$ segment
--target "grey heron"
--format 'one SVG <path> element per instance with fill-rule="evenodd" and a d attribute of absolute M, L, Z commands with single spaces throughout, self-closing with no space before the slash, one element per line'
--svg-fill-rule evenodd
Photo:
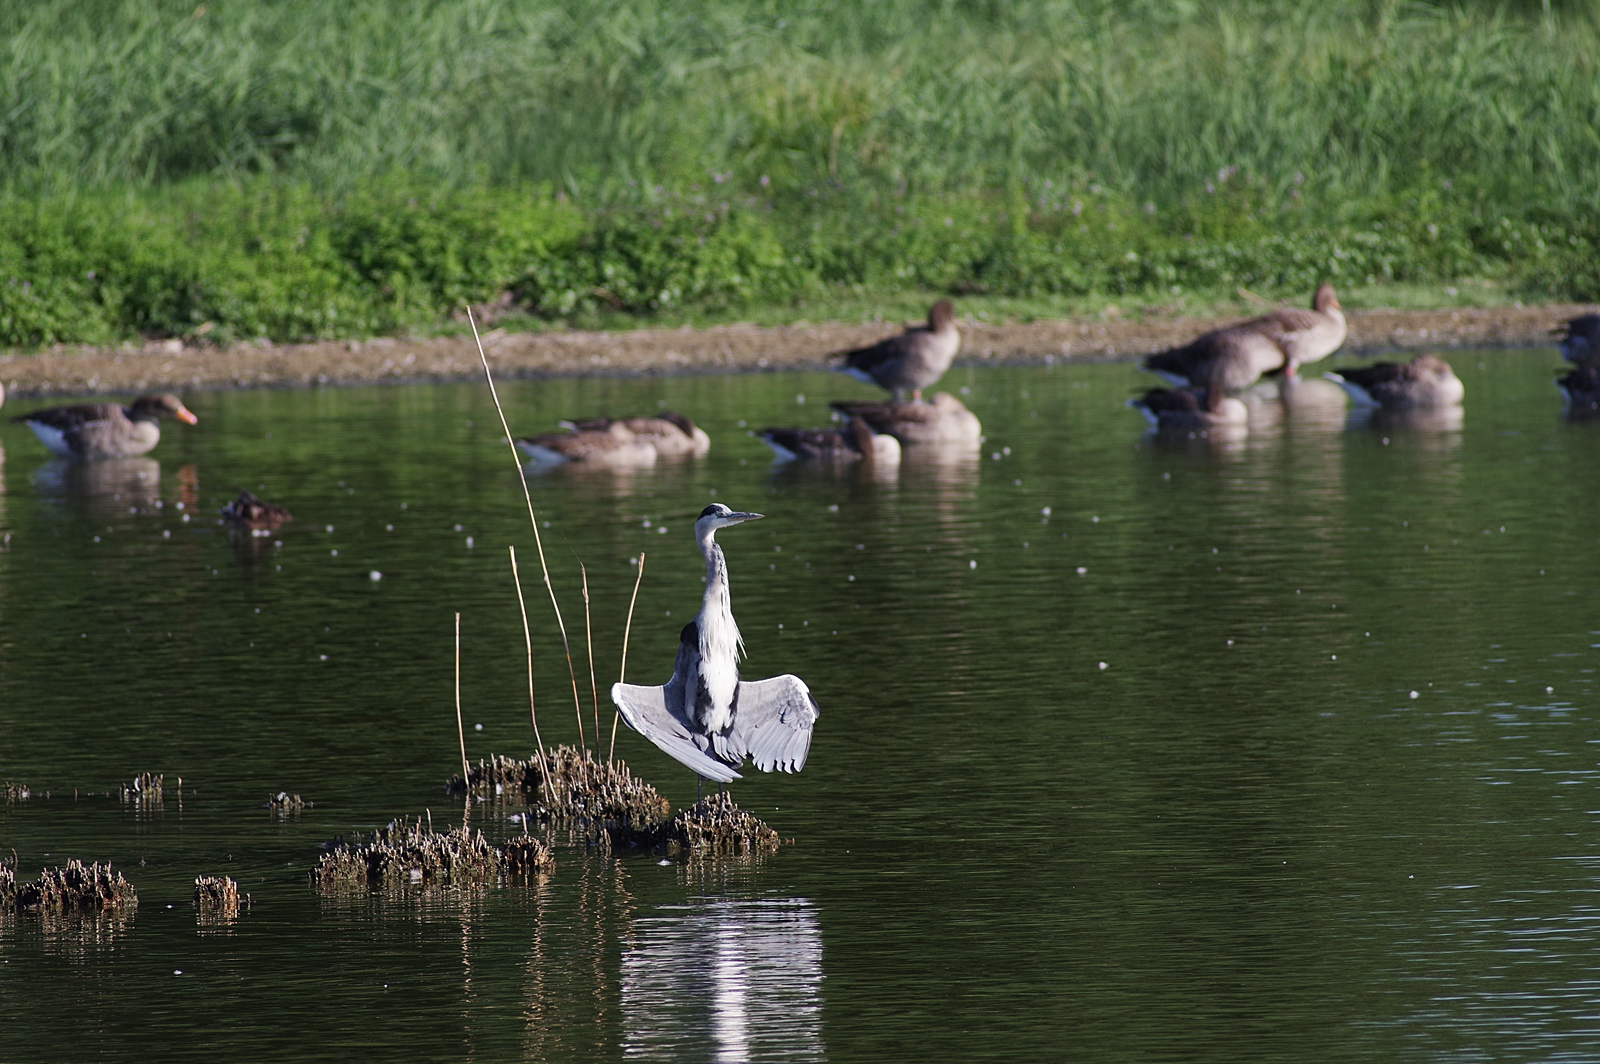
<path fill-rule="evenodd" d="M 11 419 L 26 424 L 50 451 L 65 458 L 78 459 L 127 458 L 142 456 L 153 449 L 160 440 L 159 419 L 168 414 L 191 426 L 199 421 L 174 394 L 142 395 L 127 406 L 116 403 L 91 403 L 33 411 Z"/>
<path fill-rule="evenodd" d="M 710 449 L 710 440 L 705 431 L 697 426 L 686 416 L 675 411 L 664 410 L 655 415 L 612 419 L 599 417 L 561 423 L 563 427 L 575 432 L 595 431 L 609 432 L 612 425 L 619 423 L 631 431 L 636 438 L 652 444 L 661 457 L 704 456 Z"/>
<path fill-rule="evenodd" d="M 599 430 L 573 430 L 517 439 L 516 444 L 539 467 L 551 467 L 569 462 L 618 467 L 639 467 L 655 465 L 658 455 L 655 445 L 639 437 L 621 421 L 616 421 Z"/>
<path fill-rule="evenodd" d="M 951 303 L 942 299 L 931 307 L 927 326 L 908 327 L 903 333 L 861 348 L 833 353 L 828 358 L 843 360 L 839 370 L 862 381 L 882 387 L 899 400 L 909 391 L 913 399 L 920 400 L 922 389 L 931 386 L 947 371 L 960 348 L 961 340 Z"/>
<path fill-rule="evenodd" d="M 1464 385 L 1447 362 L 1433 354 L 1421 354 L 1408 363 L 1380 362 L 1368 367 L 1325 373 L 1324 377 L 1341 385 L 1358 406 L 1400 409 L 1444 407 L 1459 404 L 1464 397 Z"/>
<path fill-rule="evenodd" d="M 846 462 L 864 460 L 892 464 L 900 462 L 901 452 L 899 441 L 892 435 L 876 432 L 863 418 L 852 418 L 844 427 L 825 429 L 763 429 L 758 435 L 773 451 L 778 462 L 785 462 L 800 459 L 827 462 Z"/>
<path fill-rule="evenodd" d="M 978 418 L 957 397 L 945 392 L 934 394 L 930 402 L 887 402 L 835 401 L 829 405 L 846 418 L 861 418 L 876 432 L 893 436 L 903 445 L 932 444 L 959 444 L 975 446 L 980 442 L 982 428 Z"/>
<path fill-rule="evenodd" d="M 718 529 L 764 516 L 756 513 L 737 512 L 720 503 L 706 506 L 694 525 L 696 539 L 706 564 L 706 587 L 700 614 L 682 629 L 673 675 L 665 685 L 643 686 L 617 682 L 611 695 L 625 721 L 666 753 L 703 776 L 725 784 L 741 777 L 737 770 L 748 757 L 762 771 L 798 772 L 804 765 L 819 708 L 807 685 L 795 675 L 784 675 L 753 682 L 740 680 L 737 663 L 744 646 L 731 610 L 727 563 L 714 537 Z"/>
<path fill-rule="evenodd" d="M 1226 390 L 1246 389 L 1265 373 L 1281 371 L 1292 377 L 1300 365 L 1324 359 L 1343 344 L 1348 327 L 1332 285 L 1325 283 L 1316 288 L 1312 308 L 1285 308 L 1207 333 L 1185 345 L 1148 356 L 1142 366 L 1178 386 L 1220 387 Z"/>

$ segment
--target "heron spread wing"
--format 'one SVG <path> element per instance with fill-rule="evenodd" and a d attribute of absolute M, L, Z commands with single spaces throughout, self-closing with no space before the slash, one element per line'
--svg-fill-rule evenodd
<path fill-rule="evenodd" d="M 728 751 L 741 758 L 749 756 L 761 771 L 797 772 L 803 767 L 808 753 L 814 723 L 819 715 L 819 708 L 807 685 L 796 676 L 786 674 L 765 680 L 739 683 L 734 719 L 727 743 Z"/>
<path fill-rule="evenodd" d="M 674 685 L 649 686 L 615 683 L 612 689 L 612 698 L 629 726 L 642 734 L 663 751 L 704 777 L 725 783 L 741 778 L 739 773 L 706 753 L 696 744 L 690 732 L 669 705 L 669 693 Z"/>

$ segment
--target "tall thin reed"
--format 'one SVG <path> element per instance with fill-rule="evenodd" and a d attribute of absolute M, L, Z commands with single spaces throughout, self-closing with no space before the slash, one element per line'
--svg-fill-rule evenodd
<path fill-rule="evenodd" d="M 579 744 L 583 746 L 581 715 L 581 700 L 578 689 L 568 636 L 553 588 L 536 516 L 515 444 L 496 389 L 476 322 L 476 316 L 469 303 L 466 309 L 488 385 L 514 464 L 524 495 L 531 526 L 534 534 L 544 582 L 557 619 L 569 672 L 569 678 L 579 723 Z"/>
<path fill-rule="evenodd" d="M 644 568 L 645 560 L 644 551 L 639 554 L 635 586 L 630 602 L 623 643 L 618 682 L 623 682 L 625 678 L 626 658 L 628 644 L 631 631 L 631 623 Z M 614 710 L 613 726 L 611 731 L 610 748 L 608 752 L 608 762 L 614 759 L 614 750 L 618 724 L 620 717 L 620 710 Z"/>
<path fill-rule="evenodd" d="M 464 728 L 461 708 L 460 685 L 461 662 L 460 643 L 460 612 L 455 612 L 454 696 L 463 775 L 463 779 L 467 779 L 469 774 L 468 762 L 464 742 Z"/>
<path fill-rule="evenodd" d="M 545 749 L 537 722 L 534 685 L 534 677 L 531 644 L 531 635 L 515 552 L 515 545 L 508 545 L 512 570 L 518 599 L 525 639 L 530 717 L 541 759 L 545 757 Z"/>
<path fill-rule="evenodd" d="M 587 581 L 586 568 L 580 561 L 580 572 L 582 576 L 582 587 L 585 610 L 585 620 L 588 661 L 591 681 L 591 690 L 593 710 L 594 732 L 598 748 L 600 725 L 599 726 L 597 683 L 594 661 L 589 591 Z"/>

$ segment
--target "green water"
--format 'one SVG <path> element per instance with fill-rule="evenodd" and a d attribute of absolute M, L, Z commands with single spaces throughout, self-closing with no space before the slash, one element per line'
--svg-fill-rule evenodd
<path fill-rule="evenodd" d="M 751 678 L 792 671 L 808 680 L 824 711 L 802 775 L 746 777 L 734 794 L 795 843 L 761 864 L 703 868 L 586 853 L 557 839 L 557 873 L 541 888 L 363 900 L 320 899 L 305 878 L 324 841 L 408 814 L 460 820 L 442 785 L 459 764 L 451 690 L 452 614 L 462 612 L 463 698 L 470 755 L 529 752 L 521 632 L 505 546 L 524 557 L 545 739 L 576 740 L 574 710 L 516 479 L 481 385 L 193 394 L 198 427 L 170 426 L 151 461 L 58 468 L 20 425 L 1 425 L 0 779 L 30 784 L 37 796 L 0 809 L 0 848 L 15 850 L 23 878 L 72 857 L 115 861 L 140 892 L 127 921 L 50 926 L 29 915 L 0 920 L 0 1059 L 590 1059 L 1581 1060 L 1600 1052 L 1600 847 L 1596 843 L 1600 555 L 1595 550 L 1600 425 L 1563 422 L 1548 351 L 1456 354 L 1469 398 L 1460 424 L 1347 426 L 1342 404 L 1315 390 L 1260 401 L 1243 441 L 1151 441 L 1121 401 L 1141 379 L 1126 364 L 953 371 L 990 437 L 979 459 L 907 461 L 895 476 L 773 469 L 748 426 L 824 421 L 823 399 L 867 394 L 845 378 L 798 374 L 524 382 L 503 387 L 515 431 L 543 431 L 560 416 L 677 407 L 708 427 L 711 456 L 638 474 L 552 475 L 531 480 L 567 625 L 582 655 L 578 562 L 588 565 L 602 704 L 616 669 L 637 554 L 647 562 L 629 653 L 629 678 L 663 680 L 703 585 L 689 524 L 711 498 L 769 518 L 723 532 Z M 211 516 L 242 485 L 291 508 L 298 519 L 276 540 L 231 537 Z M 198 926 L 189 898 L 195 875 L 228 873 L 254 898 L 252 909 L 225 927 Z M 679 805 L 694 799 L 692 775 L 624 728 L 618 752 Z M 156 812 L 97 796 L 142 771 L 165 773 L 169 792 Z M 297 819 L 277 820 L 262 804 L 281 789 L 316 803 Z M 478 806 L 474 821 L 504 835 L 510 810 Z M 595 739 L 586 675 L 583 728 Z"/>

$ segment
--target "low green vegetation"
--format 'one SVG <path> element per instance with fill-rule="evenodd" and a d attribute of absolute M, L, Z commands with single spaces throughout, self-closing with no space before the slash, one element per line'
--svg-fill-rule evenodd
<path fill-rule="evenodd" d="M 449 329 L 469 302 L 514 326 L 800 318 L 914 307 L 941 292 L 1004 314 L 1057 313 L 1099 305 L 1203 307 L 1245 289 L 1300 300 L 1324 277 L 1372 302 L 1454 286 L 1465 301 L 1600 298 L 1600 33 L 1594 4 L 1201 3 L 784 3 L 479 0 L 171 4 L 148 0 L 46 0 L 0 10 L 7 59 L 0 81 L 0 345 L 20 347 L 158 336 L 286 340 Z"/>

